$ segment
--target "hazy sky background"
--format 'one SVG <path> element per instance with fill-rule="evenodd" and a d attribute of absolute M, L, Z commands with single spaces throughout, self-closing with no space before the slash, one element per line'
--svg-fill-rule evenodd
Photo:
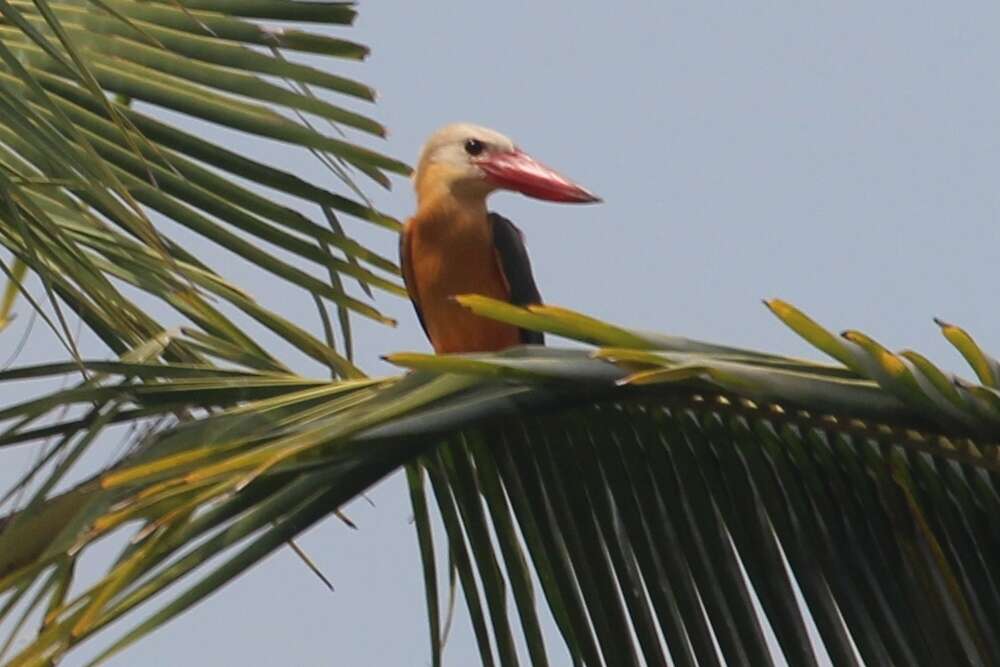
<path fill-rule="evenodd" d="M 892 348 L 913 347 L 954 370 L 962 365 L 930 319 L 935 315 L 962 324 L 988 349 L 1000 351 L 996 298 L 1000 202 L 1000 94 L 997 90 L 1000 8 L 996 3 L 941 4 L 844 2 L 810 7 L 808 3 L 561 2 L 361 2 L 359 26 L 342 34 L 373 47 L 368 63 L 324 65 L 371 83 L 381 92 L 374 114 L 392 129 L 384 151 L 412 162 L 425 136 L 444 123 L 461 120 L 485 124 L 506 133 L 532 154 L 605 197 L 601 206 L 559 206 L 501 193 L 491 205 L 526 231 L 538 282 L 546 300 L 626 325 L 787 354 L 816 356 L 764 309 L 759 299 L 776 295 L 791 301 L 832 329 L 860 328 Z M 175 623 L 113 660 L 112 665 L 429 665 L 422 578 L 404 483 L 395 476 L 370 493 L 376 507 L 358 501 L 347 510 L 360 531 L 327 520 L 300 541 L 338 587 L 330 595 L 286 548 Z M 401 321 L 396 330 L 358 322 L 358 362 L 371 373 L 391 372 L 377 357 L 389 351 L 429 349 L 407 303 L 380 295 L 378 305 Z M 238 262 L 214 263 L 225 275 L 316 333 L 321 331 L 312 301 Z M 444 655 L 452 667 L 477 664 L 477 651 L 458 598 L 459 617 Z M 398 178 L 390 194 L 369 190 L 379 207 L 403 219 L 414 207 L 409 182 Z M 351 231 L 394 257 L 396 240 L 350 220 Z M 278 145 L 261 159 L 302 171 L 302 156 Z M 53 349 L 32 341 L 21 362 L 52 357 Z M 195 254 L 212 259 L 215 251 L 204 241 L 192 241 Z M 316 182 L 331 178 L 317 162 L 305 171 Z M 91 651 L 83 649 L 62 664 L 78 666 Z"/>

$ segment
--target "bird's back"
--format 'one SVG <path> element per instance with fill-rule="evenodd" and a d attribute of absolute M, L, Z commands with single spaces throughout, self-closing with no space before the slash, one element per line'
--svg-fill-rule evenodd
<path fill-rule="evenodd" d="M 489 217 L 498 264 L 509 286 L 509 303 L 521 306 L 540 304 L 542 300 L 539 290 L 535 282 L 523 234 L 511 221 L 496 213 L 490 212 Z M 526 329 L 520 329 L 520 343 L 544 345 L 544 337 L 542 333 Z"/>

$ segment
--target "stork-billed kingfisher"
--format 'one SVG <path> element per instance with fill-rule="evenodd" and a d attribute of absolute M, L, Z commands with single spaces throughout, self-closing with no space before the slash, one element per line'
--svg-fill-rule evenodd
<path fill-rule="evenodd" d="M 497 189 L 513 190 L 538 199 L 571 203 L 599 202 L 600 198 L 533 159 L 502 134 L 486 128 L 464 123 L 449 125 L 433 134 L 422 149 L 413 178 L 417 197 L 417 213 L 406 222 L 400 242 L 400 259 L 405 284 L 423 329 L 437 353 L 498 351 L 521 343 L 543 344 L 542 334 L 476 316 L 453 301 L 455 295 L 475 293 L 523 306 L 542 302 L 534 280 L 522 233 L 507 219 L 486 209 L 486 198 Z"/>

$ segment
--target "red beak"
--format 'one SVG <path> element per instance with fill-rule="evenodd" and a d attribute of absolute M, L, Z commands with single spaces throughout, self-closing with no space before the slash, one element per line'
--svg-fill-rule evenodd
<path fill-rule="evenodd" d="M 531 197 L 551 201 L 571 203 L 586 203 L 601 202 L 600 198 L 537 161 L 519 149 L 510 152 L 494 153 L 482 157 L 474 162 L 486 173 L 491 182 L 502 188 L 516 191 Z"/>

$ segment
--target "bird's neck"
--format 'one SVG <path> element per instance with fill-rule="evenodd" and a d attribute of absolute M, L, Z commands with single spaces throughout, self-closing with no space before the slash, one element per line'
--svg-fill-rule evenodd
<path fill-rule="evenodd" d="M 486 197 L 490 191 L 479 184 L 463 184 L 448 165 L 433 164 L 420 167 L 415 184 L 417 199 L 418 217 L 446 218 L 455 217 L 486 220 Z"/>
<path fill-rule="evenodd" d="M 418 207 L 417 216 L 423 218 L 481 220 L 485 221 L 487 214 L 485 198 L 459 197 L 448 191 L 441 193 L 436 193 L 432 196 L 418 199 Z"/>
<path fill-rule="evenodd" d="M 464 195 L 446 187 L 437 186 L 418 190 L 418 209 L 414 219 L 423 232 L 430 236 L 443 238 L 473 236 L 485 236 L 489 234 L 488 215 L 484 196 Z"/>
<path fill-rule="evenodd" d="M 422 201 L 417 213 L 410 221 L 410 230 L 425 243 L 436 244 L 453 251 L 466 250 L 471 246 L 479 246 L 490 243 L 492 235 L 484 202 L 471 202 L 448 196 L 442 196 Z"/>

